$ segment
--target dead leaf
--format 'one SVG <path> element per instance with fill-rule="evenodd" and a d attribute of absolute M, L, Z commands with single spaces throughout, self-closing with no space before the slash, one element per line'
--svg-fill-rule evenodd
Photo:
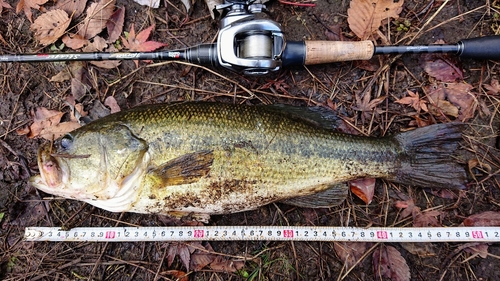
<path fill-rule="evenodd" d="M 196 252 L 193 254 L 191 256 L 190 266 L 191 270 L 195 271 L 199 271 L 214 261 L 216 257 L 214 254 L 203 252 L 199 251 L 201 252 Z"/>
<path fill-rule="evenodd" d="M 11 5 L 3 0 L 0 0 L 0 15 L 2 12 L 4 7 L 5 8 L 10 9 L 12 8 Z"/>
<path fill-rule="evenodd" d="M 469 243 L 472 244 L 471 246 L 464 249 L 466 252 L 473 254 L 474 258 L 475 256 L 479 256 L 484 259 L 485 258 L 487 258 L 488 254 L 488 249 L 489 245 L 487 243 L 483 243 L 477 244 Z"/>
<path fill-rule="evenodd" d="M 442 114 L 458 118 L 457 120 L 464 122 L 473 117 L 478 104 L 476 97 L 476 93 L 472 91 L 473 87 L 469 84 L 460 82 L 461 83 L 435 83 L 427 87 L 429 103 L 429 110 L 435 117 L 444 117 Z"/>
<path fill-rule="evenodd" d="M 352 268 L 360 259 L 371 246 L 371 243 L 363 242 L 334 242 L 334 248 L 336 253 L 339 258 L 344 264 L 347 269 Z"/>
<path fill-rule="evenodd" d="M 358 68 L 368 71 L 373 72 L 377 70 L 380 66 L 380 64 L 378 58 L 373 58 L 368 60 L 364 60 L 358 61 L 360 60 L 354 61 L 354 64 L 357 69 Z"/>
<path fill-rule="evenodd" d="M 77 18 L 82 14 L 85 9 L 87 2 L 87 0 L 58 0 L 60 1 L 56 1 L 56 5 L 55 6 L 57 9 L 61 9 L 67 12 L 68 15 L 72 15 L 73 18 Z"/>
<path fill-rule="evenodd" d="M 29 138 L 33 138 L 39 135 L 43 128 L 58 125 L 64 113 L 59 111 L 53 110 L 49 110 L 43 107 L 36 108 L 34 115 L 34 123 L 30 127 L 30 132 L 28 135 Z"/>
<path fill-rule="evenodd" d="M 238 261 L 227 259 L 221 256 L 217 256 L 215 260 L 210 264 L 210 268 L 215 271 L 220 272 L 236 272 L 241 269 L 242 269 L 244 265 L 244 261 Z"/>
<path fill-rule="evenodd" d="M 86 17 L 83 22 L 78 25 L 78 34 L 87 39 L 91 39 L 102 31 L 106 25 L 106 24 L 113 13 L 115 6 L 116 0 L 101 0 L 97 3 L 92 3 L 86 12 Z"/>
<path fill-rule="evenodd" d="M 463 225 L 466 226 L 500 226 L 500 212 L 490 211 L 486 211 L 481 213 L 472 215 L 468 217 L 463 221 Z"/>
<path fill-rule="evenodd" d="M 408 217 L 408 216 L 413 214 L 414 211 L 420 211 L 420 208 L 416 206 L 415 207 L 414 200 L 410 198 L 411 199 L 409 199 L 402 201 L 396 201 L 395 203 L 395 207 L 400 209 L 404 209 L 400 214 L 401 217 L 404 218 Z M 415 208 L 418 208 L 418 210 L 415 210 Z"/>
<path fill-rule="evenodd" d="M 87 69 L 84 62 L 78 61 L 80 62 L 71 62 L 70 67 L 72 75 L 71 84 L 71 93 L 75 98 L 77 100 L 82 100 L 82 99 L 92 87 Z"/>
<path fill-rule="evenodd" d="M 455 82 L 464 80 L 463 74 L 463 70 L 456 65 L 451 57 L 445 54 L 440 54 L 432 53 L 430 54 L 424 54 L 422 57 L 422 66 L 427 73 L 431 76 L 440 81 L 445 82 Z"/>
<path fill-rule="evenodd" d="M 120 108 L 116 100 L 113 96 L 108 96 L 105 100 L 104 105 L 108 106 L 111 110 L 111 114 L 114 113 L 119 112 L 120 110 Z"/>
<path fill-rule="evenodd" d="M 359 198 L 363 200 L 366 204 L 370 204 L 373 198 L 374 194 L 375 185 L 376 181 L 375 178 L 366 178 L 364 179 L 360 179 L 349 181 L 350 190 Z"/>
<path fill-rule="evenodd" d="M 51 77 L 50 82 L 62 82 L 67 81 L 71 79 L 72 79 L 72 77 L 71 73 L 68 68 L 64 68 L 64 69 L 55 75 Z"/>
<path fill-rule="evenodd" d="M 80 127 L 80 123 L 73 121 L 59 123 L 64 113 L 59 111 L 53 110 L 49 110 L 43 107 L 38 107 L 34 115 L 34 121 L 30 128 L 30 133 L 28 134 L 28 138 L 41 137 L 48 140 L 52 140 L 57 138 L 75 129 Z"/>
<path fill-rule="evenodd" d="M 418 208 L 418 211 L 414 212 L 413 215 L 413 226 L 416 227 L 438 227 L 442 226 L 441 222 L 436 218 L 442 214 L 442 213 L 436 210 L 420 212 L 420 208 Z"/>
<path fill-rule="evenodd" d="M 436 256 L 435 247 L 432 243 L 418 243 L 406 242 L 404 243 L 400 243 L 400 244 L 403 248 L 409 252 L 414 255 L 418 255 L 420 257 L 427 257 Z"/>
<path fill-rule="evenodd" d="M 153 25 L 140 32 L 136 36 L 134 28 L 134 24 L 132 24 L 128 37 L 126 39 L 121 37 L 124 45 L 129 51 L 148 52 L 153 51 L 157 49 L 167 45 L 167 44 L 159 42 L 153 41 L 147 41 L 148 37 L 149 37 L 152 30 L 154 29 L 155 25 Z M 137 68 L 138 66 L 138 61 L 134 60 Z"/>
<path fill-rule="evenodd" d="M 178 281 L 189 281 L 189 275 L 185 272 L 178 270 L 169 270 L 161 273 L 163 274 L 170 275 L 176 278 L 175 280 Z"/>
<path fill-rule="evenodd" d="M 16 6 L 16 13 L 19 13 L 22 9 L 30 22 L 34 22 L 32 20 L 32 14 L 31 9 L 40 9 L 40 6 L 46 3 L 49 0 L 19 0 L 18 4 Z"/>
<path fill-rule="evenodd" d="M 31 26 L 30 29 L 35 31 L 35 37 L 42 45 L 46 46 L 53 43 L 63 35 L 70 23 L 70 19 L 65 11 L 59 9 L 50 11 L 39 16 Z"/>
<path fill-rule="evenodd" d="M 395 208 L 405 209 L 400 213 L 401 218 L 406 218 L 411 214 L 413 218 L 413 226 L 416 227 L 441 226 L 441 223 L 436 217 L 441 215 L 441 212 L 435 210 L 431 211 L 426 211 L 422 212 L 420 207 L 419 207 L 414 204 L 414 200 L 410 198 L 410 199 L 403 201 L 395 201 Z"/>
<path fill-rule="evenodd" d="M 488 95 L 496 95 L 500 93 L 500 84 L 498 80 L 493 78 L 488 86 L 488 84 L 485 84 L 483 85 L 486 90 Z"/>
<path fill-rule="evenodd" d="M 87 45 L 85 49 L 83 50 L 86 52 L 91 52 L 102 51 L 109 46 L 107 44 L 105 39 L 99 36 L 94 36 L 96 37 L 93 37 L 91 44 Z"/>
<path fill-rule="evenodd" d="M 457 107 L 452 104 L 448 101 L 444 100 L 439 100 L 434 104 L 429 104 L 428 108 L 430 113 L 435 116 L 438 117 L 442 117 L 443 115 L 455 117 L 455 118 L 459 116 L 459 111 Z"/>
<path fill-rule="evenodd" d="M 430 193 L 435 196 L 438 197 L 446 199 L 458 199 L 459 196 L 453 191 L 449 189 L 430 189 Z"/>
<path fill-rule="evenodd" d="M 63 36 L 62 40 L 65 45 L 70 48 L 74 50 L 76 50 L 80 49 L 89 43 L 89 40 L 85 39 L 85 38 L 78 34 L 69 34 L 64 36 Z"/>
<path fill-rule="evenodd" d="M 352 0 L 350 3 L 350 7 L 347 12 L 348 16 L 348 21 L 350 29 L 362 40 L 368 39 L 381 25 L 382 20 L 391 18 L 397 19 L 402 10 L 403 0 L 399 0 L 399 2 L 395 2 L 392 0 Z"/>
<path fill-rule="evenodd" d="M 109 43 L 112 43 L 119 39 L 121 34 L 123 30 L 124 19 L 125 13 L 125 7 L 120 7 L 113 13 L 106 24 L 107 31 L 108 33 L 108 37 L 106 41 Z"/>
<path fill-rule="evenodd" d="M 44 202 L 38 202 L 37 198 L 31 198 L 34 199 L 25 203 L 21 203 L 21 206 L 17 205 L 15 206 L 20 210 L 15 219 L 14 219 L 8 224 L 23 227 L 27 227 L 32 226 L 44 218 L 47 214 L 47 209 Z"/>
<path fill-rule="evenodd" d="M 424 100 L 421 100 L 418 94 L 413 92 L 409 90 L 407 90 L 409 96 L 403 98 L 395 101 L 397 103 L 413 106 L 412 107 L 419 112 L 422 110 L 425 112 L 429 112 L 426 104 L 428 102 Z"/>
<path fill-rule="evenodd" d="M 369 92 L 364 94 L 365 95 L 361 97 L 360 92 L 355 92 L 356 104 L 355 106 L 352 106 L 353 109 L 362 112 L 361 116 L 362 118 L 363 124 L 365 119 L 369 119 L 370 115 L 374 110 L 376 113 L 376 107 L 385 100 L 386 96 L 382 96 L 377 98 L 371 99 L 371 95 Z"/>
<path fill-rule="evenodd" d="M 375 275 L 375 279 L 380 279 L 384 277 L 389 278 L 393 281 L 401 281 L 410 280 L 411 276 L 409 267 L 407 264 L 405 259 L 403 258 L 398 250 L 391 246 L 386 246 L 382 244 L 382 245 L 375 250 L 372 257 L 373 261 L 373 270 Z"/>
<path fill-rule="evenodd" d="M 328 40 L 335 41 L 342 41 L 342 33 L 341 24 L 334 24 L 334 25 L 327 26 L 329 27 L 325 30 L 325 34 Z"/>
<path fill-rule="evenodd" d="M 165 247 L 168 247 L 167 256 L 167 264 L 169 268 L 171 266 L 176 256 L 180 256 L 179 257 L 185 267 L 189 272 L 190 268 L 190 263 L 191 255 L 195 250 L 197 248 L 204 248 L 200 242 L 187 242 L 185 243 L 167 243 Z M 195 247 L 190 247 L 189 245 L 193 245 Z"/>

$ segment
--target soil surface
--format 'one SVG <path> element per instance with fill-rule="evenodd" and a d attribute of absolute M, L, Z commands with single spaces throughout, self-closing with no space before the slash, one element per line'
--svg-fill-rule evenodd
<path fill-rule="evenodd" d="M 191 280 L 386 280 L 374 266 L 373 252 L 391 247 L 401 254 L 403 261 L 394 266 L 408 265 L 412 280 L 500 280 L 500 248 L 498 244 L 443 243 L 413 244 L 408 243 L 366 244 L 356 256 L 357 263 L 349 263 L 338 248 L 354 248 L 351 244 L 328 242 L 213 242 L 200 244 L 139 242 L 135 243 L 87 243 L 23 242 L 24 228 L 30 226 L 61 226 L 67 228 L 87 226 L 158 226 L 190 223 L 160 216 L 107 212 L 81 202 L 54 198 L 29 186 L 29 177 L 38 173 L 36 158 L 38 146 L 47 141 L 37 137 L 31 138 L 22 133 L 33 123 L 34 113 L 39 107 L 65 112 L 63 121 L 71 120 L 66 97 L 80 93 L 75 99 L 89 114 L 86 121 L 109 114 L 110 108 L 104 105 L 107 97 L 113 96 L 121 110 L 145 104 L 194 100 L 216 102 L 256 104 L 289 104 L 297 106 L 320 106 L 334 110 L 343 118 L 350 132 L 376 136 L 388 135 L 424 124 L 453 121 L 453 116 L 443 119 L 395 101 L 407 96 L 408 90 L 418 93 L 423 100 L 435 80 L 423 70 L 424 55 L 377 56 L 368 62 L 344 62 L 287 69 L 264 76 L 245 76 L 222 69 L 208 69 L 182 63 L 154 62 L 149 64 L 124 61 L 115 69 L 105 69 L 84 63 L 86 87 L 82 93 L 72 88 L 71 81 L 51 82 L 51 78 L 67 67 L 68 63 L 0 63 L 0 280 L 182 280 L 185 272 Z M 419 214 L 403 218 L 396 202 L 412 199 L 422 212 L 433 212 L 435 224 L 452 227 L 460 225 L 467 217 L 487 211 L 500 211 L 500 159 L 498 133 L 500 126 L 500 95 L 489 93 L 485 86 L 500 78 L 498 62 L 451 58 L 446 59 L 463 70 L 463 83 L 472 84 L 476 105 L 456 158 L 470 172 L 470 182 L 465 190 L 440 193 L 427 189 L 404 186 L 377 180 L 373 201 L 368 205 L 352 194 L 338 207 L 326 209 L 307 209 L 276 203 L 247 212 L 211 217 L 209 225 L 391 226 L 412 227 Z M 498 34 L 500 5 L 497 1 L 457 0 L 453 1 L 405 1 L 398 23 L 392 20 L 380 29 L 381 36 L 373 38 L 379 45 L 392 44 L 431 44 L 440 39 L 452 44 L 462 39 Z M 219 22 L 212 20 L 204 1 L 195 0 L 191 12 L 187 15 L 181 1 L 162 1 L 159 9 L 146 8 L 131 1 L 118 0 L 117 5 L 126 7 L 124 31 L 129 31 L 133 23 L 137 32 L 155 24 L 150 40 L 167 43 L 170 50 L 215 41 Z M 350 2 L 345 0 L 321 0 L 313 7 L 304 7 L 277 2 L 269 3 L 266 17 L 281 24 L 288 40 L 358 40 L 348 27 L 347 12 Z M 54 51 L 37 44 L 24 12 L 15 13 L 16 1 L 6 0 L 14 9 L 4 9 L 0 16 L 0 33 L 6 42 L 0 42 L 0 54 L 36 53 Z M 193 247 L 210 252 L 221 262 L 197 268 L 192 255 L 203 253 Z M 370 101 L 385 96 L 382 102 L 368 109 L 359 108 L 367 94 Z M 191 255 L 192 261 L 188 270 L 184 261 Z M 391 280 L 407 280 L 395 274 Z M 35 18 L 42 12 L 32 9 Z M 72 52 L 67 47 L 59 52 Z"/>

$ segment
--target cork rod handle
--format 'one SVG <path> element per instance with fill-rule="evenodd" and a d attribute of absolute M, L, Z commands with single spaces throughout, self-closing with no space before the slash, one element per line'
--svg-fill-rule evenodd
<path fill-rule="evenodd" d="M 348 41 L 305 41 L 305 65 L 322 64 L 336 62 L 358 60 L 367 60 L 371 59 L 374 53 L 374 44 L 370 41 L 356 41 L 352 42 Z"/>

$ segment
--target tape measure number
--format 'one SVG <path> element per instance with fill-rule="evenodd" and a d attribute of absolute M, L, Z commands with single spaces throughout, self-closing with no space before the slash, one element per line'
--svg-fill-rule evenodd
<path fill-rule="evenodd" d="M 78 241 L 111 242 L 158 241 L 231 241 L 256 240 L 281 241 L 325 241 L 380 242 L 500 242 L 500 227 L 429 227 L 425 228 L 372 227 L 368 228 L 346 227 L 319 227 L 291 226 L 185 226 L 183 227 L 82 227 L 66 230 L 56 227 L 32 227 L 26 228 L 24 237 L 26 241 L 58 241 L 69 242 Z"/>

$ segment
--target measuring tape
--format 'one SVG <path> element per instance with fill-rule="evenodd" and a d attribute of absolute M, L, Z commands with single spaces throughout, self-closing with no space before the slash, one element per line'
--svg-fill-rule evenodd
<path fill-rule="evenodd" d="M 500 242 L 500 227 L 423 227 L 419 228 L 381 227 L 372 227 L 368 228 L 350 227 L 280 226 L 182 226 L 180 227 L 83 227 L 66 230 L 56 227 L 30 227 L 26 228 L 24 237 L 25 241 L 45 241 L 78 242 L 84 241 L 95 242 L 126 242 L 149 241 L 258 241 L 339 241 L 362 242 Z"/>

